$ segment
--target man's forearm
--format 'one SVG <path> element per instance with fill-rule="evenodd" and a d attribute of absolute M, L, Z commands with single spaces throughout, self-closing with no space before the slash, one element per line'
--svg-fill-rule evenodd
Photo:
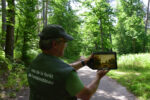
<path fill-rule="evenodd" d="M 97 77 L 86 87 L 90 90 L 91 94 L 94 94 L 96 91 L 99 85 L 100 81 L 101 78 L 99 77 Z"/>
<path fill-rule="evenodd" d="M 109 71 L 110 70 L 98 70 L 96 76 L 96 77 L 89 85 L 84 87 L 76 96 L 79 98 L 81 98 L 83 100 L 90 100 L 91 96 L 95 93 L 100 83 L 101 78 L 106 75 Z"/>
<path fill-rule="evenodd" d="M 71 66 L 74 68 L 76 69 L 74 70 L 77 70 L 83 67 L 83 65 L 81 61 L 79 61 L 69 64 Z"/>
<path fill-rule="evenodd" d="M 106 75 L 109 71 L 110 70 L 101 70 L 97 71 L 97 73 L 96 77 L 87 87 L 88 89 L 89 87 L 89 89 L 92 94 L 95 93 L 99 85 L 101 78 Z"/>
<path fill-rule="evenodd" d="M 90 100 L 91 97 L 96 91 L 100 82 L 100 79 L 102 78 L 96 77 L 87 87 L 86 85 L 82 91 L 79 91 L 81 92 L 76 95 L 78 99 L 79 98 L 83 100 Z"/>

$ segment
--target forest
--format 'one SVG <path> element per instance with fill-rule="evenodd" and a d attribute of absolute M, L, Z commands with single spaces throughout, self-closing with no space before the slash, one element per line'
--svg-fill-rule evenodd
<path fill-rule="evenodd" d="M 57 24 L 62 26 L 68 33 L 74 37 L 73 41 L 69 42 L 67 47 L 65 50 L 65 54 L 63 58 L 69 62 L 71 62 L 77 59 L 81 56 L 87 56 L 94 52 L 117 52 L 118 56 L 134 54 L 149 54 L 150 50 L 150 25 L 149 2 L 150 0 L 146 0 L 146 6 L 142 0 L 1 0 L 0 5 L 0 68 L 0 92 L 6 90 L 8 94 L 5 95 L 14 97 L 15 95 L 13 91 L 17 91 L 24 86 L 28 86 L 25 71 L 32 61 L 41 51 L 39 48 L 39 39 L 38 35 L 44 27 L 48 24 Z M 145 100 L 150 97 L 149 95 L 142 95 Z M 150 94 L 150 88 L 147 90 Z M 115 2 L 114 6 L 111 2 Z M 0 98 L 3 98 L 2 94 Z"/>

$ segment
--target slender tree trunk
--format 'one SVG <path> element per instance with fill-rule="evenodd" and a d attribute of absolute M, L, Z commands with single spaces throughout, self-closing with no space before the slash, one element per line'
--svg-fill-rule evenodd
<path fill-rule="evenodd" d="M 145 52 L 146 51 L 146 47 L 145 47 L 147 43 L 146 44 L 147 38 L 146 39 L 147 33 L 147 28 L 148 22 L 149 10 L 149 6 L 150 0 L 148 0 L 147 12 L 146 16 L 145 27 L 145 35 L 143 43 L 143 51 Z"/>
<path fill-rule="evenodd" d="M 132 45 L 133 53 L 136 53 L 135 46 L 136 48 L 135 44 L 136 46 L 136 39 L 132 38 Z"/>
<path fill-rule="evenodd" d="M 46 0 L 46 7 L 45 20 L 45 26 L 47 26 L 47 20 L 48 8 L 48 0 Z"/>
<path fill-rule="evenodd" d="M 111 45 L 112 45 L 112 40 L 111 33 L 109 33 L 109 36 Z M 110 49 L 110 51 L 112 51 L 112 47 Z"/>
<path fill-rule="evenodd" d="M 15 40 L 14 45 L 15 43 L 14 48 L 17 43 L 19 35 L 19 28 L 17 28 L 16 33 Z M 20 27 L 21 24 L 20 17 L 18 17 L 18 23 Z"/>
<path fill-rule="evenodd" d="M 7 28 L 6 25 L 6 0 L 2 0 L 2 35 L 0 39 L 1 43 L 0 45 L 2 46 L 3 50 L 4 50 L 5 41 L 3 40 L 5 40 L 6 28 Z"/>
<path fill-rule="evenodd" d="M 5 42 L 6 28 L 7 28 L 6 23 L 6 0 L 2 0 L 2 35 L 0 37 L 0 44 L 3 49 L 4 52 L 5 49 Z M 3 82 L 1 83 L 4 84 L 2 83 L 6 81 L 7 81 L 9 73 L 8 67 L 6 66 L 2 66 L 4 65 L 1 66 L 0 64 L 0 70 L 3 70 L 1 71 L 6 72 L 1 74 Z"/>
<path fill-rule="evenodd" d="M 148 0 L 147 12 L 146 16 L 145 29 L 145 34 L 147 34 L 147 28 L 148 22 L 149 10 L 149 6 L 150 0 Z"/>
<path fill-rule="evenodd" d="M 95 43 L 95 50 L 97 51 L 99 48 L 98 43 L 95 41 L 94 45 Z"/>
<path fill-rule="evenodd" d="M 5 51 L 5 55 L 8 59 L 9 58 L 13 59 L 13 55 L 14 43 L 14 33 L 15 19 L 15 0 L 7 0 L 8 2 L 8 7 L 7 14 L 8 22 L 7 20 L 8 25 L 7 23 L 6 36 L 6 41 L 5 48 L 6 46 Z"/>
<path fill-rule="evenodd" d="M 38 22 L 38 33 L 40 33 L 40 31 L 41 21 L 39 21 L 40 19 L 40 14 L 38 12 L 37 16 Z M 37 10 L 39 10 L 39 1 L 37 1 L 38 3 L 36 7 Z"/>
<path fill-rule="evenodd" d="M 29 42 L 28 35 L 29 35 L 25 30 L 23 33 L 23 41 L 22 54 L 22 60 L 25 62 L 27 62 L 28 58 L 27 53 L 27 51 L 29 47 L 27 43 L 28 40 Z"/>
<path fill-rule="evenodd" d="M 45 0 L 43 0 L 43 27 L 45 27 L 45 17 L 46 19 L 45 15 L 45 11 L 46 13 L 45 8 Z"/>
<path fill-rule="evenodd" d="M 100 19 L 100 28 L 101 40 L 101 47 L 102 51 L 104 51 L 104 47 L 103 40 L 103 32 L 102 21 Z"/>

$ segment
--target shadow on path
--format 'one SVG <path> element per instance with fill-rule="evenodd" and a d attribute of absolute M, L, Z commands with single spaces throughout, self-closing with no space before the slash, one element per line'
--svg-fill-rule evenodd
<path fill-rule="evenodd" d="M 101 81 L 98 89 L 91 99 L 92 100 L 137 100 L 137 98 L 132 94 L 127 91 L 126 88 L 117 83 L 116 81 L 106 76 L 104 77 L 103 77 Z M 83 67 L 85 68 L 80 69 L 78 72 L 79 75 L 81 80 L 82 80 L 85 85 L 89 84 L 95 77 L 96 73 L 96 71 L 94 70 L 89 69 L 88 67 Z"/>

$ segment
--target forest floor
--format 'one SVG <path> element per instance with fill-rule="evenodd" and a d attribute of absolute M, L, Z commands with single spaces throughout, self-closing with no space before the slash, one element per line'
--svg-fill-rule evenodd
<path fill-rule="evenodd" d="M 101 81 L 98 89 L 94 95 L 92 96 L 91 100 L 138 100 L 133 94 L 128 91 L 127 90 L 127 89 L 119 84 L 114 80 L 106 76 L 101 80 Z M 89 84 L 93 79 L 95 77 L 96 71 L 92 70 L 87 67 L 83 67 L 85 68 L 81 68 L 78 72 L 79 75 L 81 80 L 82 80 L 85 85 Z M 22 90 L 17 94 L 17 98 L 15 99 L 8 99 L 11 100 L 28 100 L 29 94 L 29 90 L 28 88 L 23 90 Z"/>

